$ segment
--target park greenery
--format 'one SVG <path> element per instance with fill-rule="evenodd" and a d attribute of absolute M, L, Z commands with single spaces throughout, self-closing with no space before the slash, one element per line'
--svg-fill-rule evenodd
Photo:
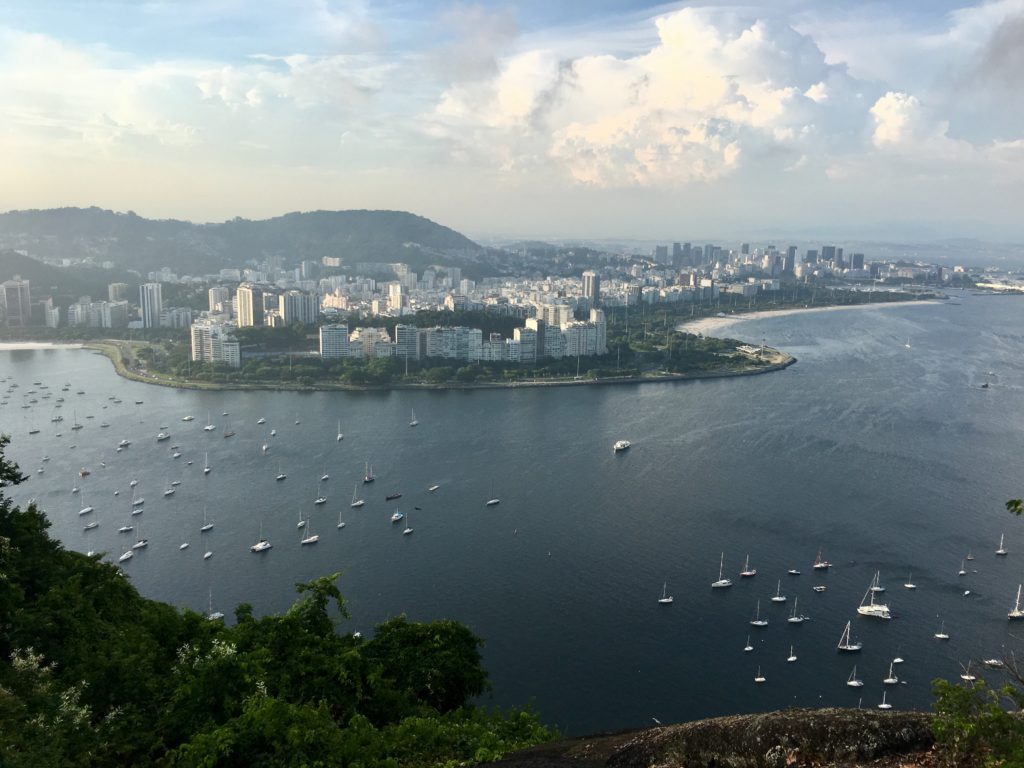
<path fill-rule="evenodd" d="M 487 711 L 472 702 L 489 687 L 479 651 L 483 641 L 463 625 L 446 620 L 415 624 L 401 616 L 378 625 L 369 640 L 342 630 L 348 613 L 334 574 L 297 585 L 298 599 L 284 614 L 257 617 L 249 604 L 238 605 L 233 623 L 143 598 L 117 566 L 65 548 L 49 536 L 46 515 L 34 504 L 18 509 L 1 490 L 24 480 L 17 467 L 2 456 L 9 438 L 0 435 L 0 725 L 0 765 L 5 767 L 162 765 L 167 766 L 451 766 L 498 759 L 505 753 L 554 737 L 529 710 Z"/>

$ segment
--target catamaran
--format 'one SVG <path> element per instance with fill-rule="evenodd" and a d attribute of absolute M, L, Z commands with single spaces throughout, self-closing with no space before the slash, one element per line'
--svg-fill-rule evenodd
<path fill-rule="evenodd" d="M 720 559 L 720 567 L 719 578 L 711 584 L 711 588 L 724 588 L 732 586 L 732 580 L 723 577 L 724 557 L 724 552 L 722 552 Z"/>

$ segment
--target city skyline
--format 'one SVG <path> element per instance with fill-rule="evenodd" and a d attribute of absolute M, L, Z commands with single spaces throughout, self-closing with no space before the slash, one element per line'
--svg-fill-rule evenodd
<path fill-rule="evenodd" d="M 69 3 L 41 9 L 24 1 L 8 4 L 0 15 L 0 111 L 6 126 L 0 146 L 9 161 L 0 172 L 0 210 L 97 205 L 153 217 L 212 221 L 273 216 L 289 210 L 375 208 L 410 210 L 477 237 L 496 235 L 672 239 L 675 232 L 833 233 L 833 237 L 981 237 L 998 240 L 1024 239 L 1013 205 L 1024 195 L 1024 102 L 1021 98 L 1024 2 L 871 4 L 792 2 L 704 6 L 610 0 L 554 10 L 534 0 L 518 4 L 266 3 L 256 9 L 228 0 L 218 3 Z"/>

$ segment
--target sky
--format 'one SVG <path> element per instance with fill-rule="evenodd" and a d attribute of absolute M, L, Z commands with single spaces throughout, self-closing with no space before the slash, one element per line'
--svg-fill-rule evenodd
<path fill-rule="evenodd" d="M 300 209 L 407 209 L 473 236 L 678 239 L 770 236 L 884 239 L 969 237 L 1024 242 L 1024 0 L 867 2 L 811 0 L 685 3 L 612 0 L 457 3 L 392 0 L 7 0 L 0 5 L 0 210 L 94 205 L 151 217 L 206 221 L 269 217 Z"/>

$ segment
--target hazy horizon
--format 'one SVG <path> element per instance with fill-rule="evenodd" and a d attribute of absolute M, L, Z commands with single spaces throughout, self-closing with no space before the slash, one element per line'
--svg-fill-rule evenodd
<path fill-rule="evenodd" d="M 286 2 L 87 2 L 41 7 L 16 0 L 0 11 L 0 151 L 0 210 L 89 206 L 199 222 L 267 218 L 295 210 L 404 209 L 473 236 L 656 241 L 713 232 L 788 239 L 935 240 L 963 237 L 995 242 L 1024 242 L 1018 202 L 1024 197 L 1024 0 L 960 4 L 949 2 L 816 3 L 809 1 L 690 4 L 604 0 L 554 9 L 538 0 L 517 3 Z"/>

